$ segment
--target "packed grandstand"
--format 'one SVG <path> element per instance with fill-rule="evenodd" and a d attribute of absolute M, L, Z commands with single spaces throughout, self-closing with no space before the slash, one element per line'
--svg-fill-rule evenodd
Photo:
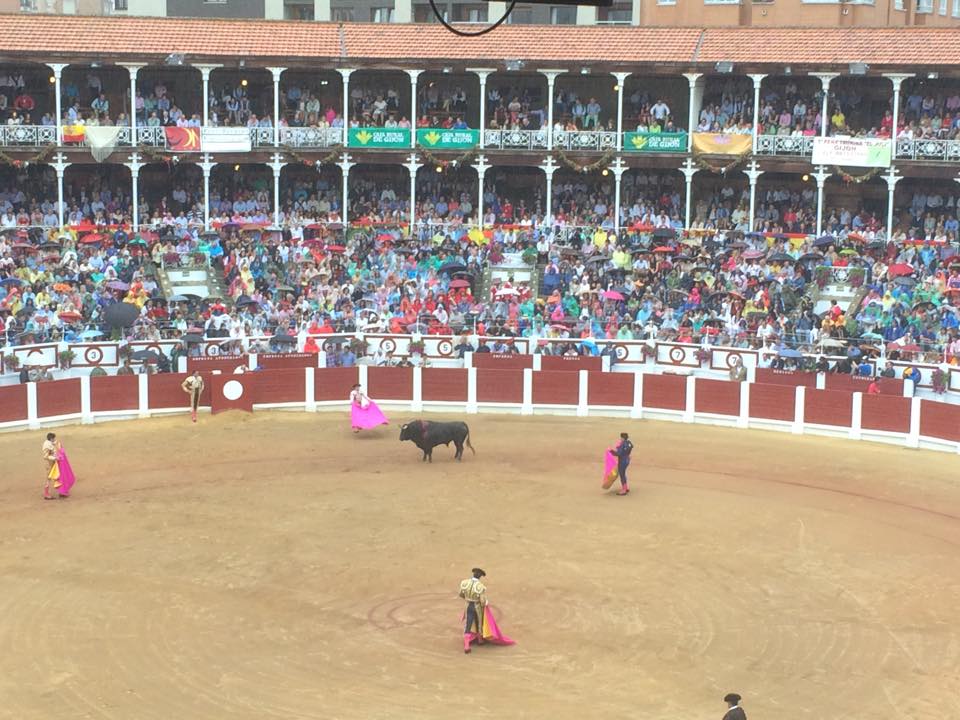
<path fill-rule="evenodd" d="M 357 331 L 534 338 L 561 352 L 599 353 L 604 340 L 647 340 L 770 350 L 768 363 L 794 366 L 827 354 L 845 371 L 858 372 L 860 357 L 876 359 L 865 372 L 878 372 L 886 359 L 928 364 L 956 363 L 960 352 L 960 256 L 956 256 L 960 187 L 952 179 L 959 156 L 960 86 L 915 67 L 844 76 L 827 62 L 784 75 L 760 55 L 725 73 L 706 61 L 686 63 L 688 73 L 660 74 L 648 59 L 586 67 L 574 57 L 555 70 L 476 68 L 454 51 L 414 68 L 370 71 L 371 60 L 311 72 L 309 57 L 287 67 L 161 62 L 149 51 L 110 45 L 65 63 L 30 51 L 0 67 L 0 131 L 5 149 L 0 177 L 0 330 L 8 349 L 39 343 L 96 340 L 214 339 L 228 351 L 273 336 L 297 336 L 300 349 L 320 349 L 308 336 Z M 833 140 L 835 152 L 865 153 L 869 167 L 812 162 L 817 142 Z M 199 268 L 212 279 L 204 289 L 186 295 L 171 290 L 170 274 Z M 106 309 L 120 301 L 136 309 L 135 319 L 118 327 Z M 203 33 L 204 21 L 189 21 L 187 33 Z M 113 52 L 117 65 L 91 59 Z M 35 20 L 3 18 L 11 26 Z"/>

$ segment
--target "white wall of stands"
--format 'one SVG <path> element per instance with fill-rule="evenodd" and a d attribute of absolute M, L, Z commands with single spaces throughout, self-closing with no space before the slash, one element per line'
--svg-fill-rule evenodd
<path fill-rule="evenodd" d="M 601 349 L 611 344 L 617 348 L 618 360 L 610 370 L 614 372 L 659 372 L 692 373 L 703 377 L 726 378 L 732 359 L 738 357 L 746 369 L 748 382 L 754 381 L 756 368 L 760 365 L 760 351 L 746 348 L 707 346 L 711 353 L 710 361 L 702 363 L 695 357 L 703 345 L 658 341 L 654 357 L 645 358 L 642 349 L 648 342 L 641 340 L 603 340 L 589 339 Z M 69 370 L 54 370 L 55 379 L 87 375 L 95 365 L 102 365 L 109 370 L 121 365 L 120 342 L 72 343 L 52 343 L 12 346 L 0 349 L 0 356 L 16 355 L 22 364 L 37 365 L 53 369 L 58 367 L 57 355 L 60 350 L 71 349 L 77 354 Z M 407 358 L 409 343 L 418 339 L 424 343 L 424 354 L 433 367 L 462 367 L 464 363 L 455 357 L 454 348 L 461 336 L 424 336 L 370 333 L 337 333 L 312 336 L 321 348 L 325 342 L 363 337 L 368 343 L 368 354 L 372 354 L 380 347 L 393 351 L 396 358 Z M 475 348 L 479 341 L 490 342 L 499 339 L 513 343 L 521 354 L 533 354 L 534 369 L 540 369 L 536 338 L 502 338 L 469 336 L 468 340 Z M 900 376 L 906 367 L 917 367 L 921 373 L 920 390 L 932 387 L 931 375 L 937 365 L 896 361 L 892 363 Z M 130 341 L 131 350 L 158 349 L 168 354 L 180 343 L 175 338 L 156 341 Z M 960 402 L 960 367 L 950 366 L 948 392 L 941 400 Z M 201 355 L 216 357 L 222 344 L 230 338 L 210 339 L 201 344 Z M 17 374 L 4 367 L 0 379 L 0 385 L 17 383 Z M 260 341 L 269 342 L 269 336 L 242 340 L 245 348 Z M 579 339 L 549 339 L 549 342 L 569 342 L 580 343 Z M 298 338 L 298 349 L 302 349 L 308 335 L 304 334 Z M 324 353 L 319 354 L 318 367 L 324 367 Z M 817 388 L 824 389 L 823 377 L 819 376 Z M 250 360 L 251 370 L 256 367 L 255 357 Z M 841 357 L 826 356 L 836 360 Z"/>
<path fill-rule="evenodd" d="M 749 413 L 752 382 L 741 383 L 739 411 L 736 416 L 696 412 L 697 376 L 692 374 L 687 375 L 685 409 L 679 410 L 644 407 L 642 403 L 644 377 L 657 370 L 652 367 L 637 367 L 634 376 L 634 404 L 630 407 L 589 405 L 589 371 L 579 370 L 579 391 L 577 405 L 539 405 L 533 403 L 533 369 L 523 369 L 523 401 L 519 403 L 481 403 L 477 401 L 477 368 L 468 367 L 468 394 L 465 402 L 424 402 L 422 397 L 423 371 L 419 368 L 413 368 L 412 398 L 408 401 L 384 400 L 379 402 L 384 408 L 395 412 L 488 413 L 511 413 L 523 415 L 568 415 L 580 417 L 616 417 L 637 420 L 648 419 L 722 426 L 744 429 L 773 430 L 799 435 L 808 434 L 887 443 L 914 448 L 960 453 L 960 443 L 920 435 L 921 397 L 911 398 L 910 430 L 907 434 L 864 429 L 861 425 L 863 393 L 851 393 L 851 427 L 832 426 L 809 423 L 804 420 L 806 388 L 800 385 L 794 389 L 794 420 L 783 421 L 751 417 Z M 0 424 L 1 431 L 36 430 L 44 427 L 76 423 L 87 424 L 106 421 L 186 413 L 186 408 L 150 409 L 148 375 L 138 375 L 139 388 L 138 409 L 94 413 L 91 409 L 91 383 L 88 373 L 80 376 L 81 390 L 81 412 L 68 415 L 39 418 L 36 383 L 27 384 L 27 419 Z M 316 368 L 304 368 L 305 402 L 255 405 L 259 409 L 348 412 L 348 401 L 316 401 L 314 393 Z M 369 366 L 358 366 L 360 384 L 365 385 Z M 909 380 L 905 385 L 905 395 L 914 393 Z"/>

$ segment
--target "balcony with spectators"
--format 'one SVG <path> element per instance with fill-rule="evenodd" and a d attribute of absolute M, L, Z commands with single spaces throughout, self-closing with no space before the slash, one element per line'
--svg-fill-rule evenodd
<path fill-rule="evenodd" d="M 383 149 L 398 149 L 411 147 L 414 122 L 411 101 L 411 77 L 402 71 L 364 71 L 353 72 L 349 81 L 348 134 L 348 145 L 352 148 Z"/>
<path fill-rule="evenodd" d="M 65 145 L 80 144 L 95 137 L 102 137 L 107 144 L 132 145 L 131 129 L 130 76 L 127 68 L 94 63 L 89 65 L 71 65 L 63 70 L 61 83 L 62 139 Z M 116 128 L 111 130 L 98 131 L 93 128 Z"/>
<path fill-rule="evenodd" d="M 871 76 L 863 77 L 843 76 L 835 79 L 831 82 L 828 103 L 828 135 L 835 137 L 874 138 L 891 138 L 893 131 L 892 102 L 892 89 L 891 82 L 888 78 Z"/>
<path fill-rule="evenodd" d="M 798 76 L 777 76 L 764 78 L 761 85 L 756 155 L 810 157 L 813 149 L 813 138 L 821 134 L 822 124 L 822 105 L 823 95 L 821 83 L 818 78 Z"/>
<path fill-rule="evenodd" d="M 53 77 L 48 67 L 37 64 L 2 64 L 0 68 L 0 147 L 38 147 L 57 143 L 56 116 Z"/>
<path fill-rule="evenodd" d="M 548 147 L 549 138 L 547 83 L 543 75 L 528 73 L 514 73 L 498 72 L 488 76 L 486 83 L 486 90 L 484 143 L 486 148 L 509 150 L 544 150 Z"/>
<path fill-rule="evenodd" d="M 300 70 L 287 70 L 282 73 L 280 83 L 280 126 L 279 137 L 281 145 L 296 149 L 327 148 L 343 145 L 344 120 L 342 110 L 343 95 L 341 74 L 330 71 L 315 72 Z"/>
<path fill-rule="evenodd" d="M 554 149 L 576 152 L 591 151 L 603 152 L 616 150 L 618 144 L 617 129 L 617 82 L 611 75 L 591 75 L 585 67 L 580 75 L 562 74 L 555 80 L 552 133 Z"/>
<path fill-rule="evenodd" d="M 137 128 L 137 144 L 164 147 L 166 140 L 163 127 L 190 127 L 198 129 L 202 126 L 203 106 L 204 102 L 200 70 L 191 67 L 162 65 L 139 68 L 136 79 L 136 94 L 134 99 L 135 117 Z"/>
<path fill-rule="evenodd" d="M 689 112 L 689 94 L 688 83 L 681 77 L 646 76 L 632 75 L 625 80 L 623 90 L 623 114 L 622 127 L 624 133 L 622 147 L 624 153 L 686 153 L 688 144 L 687 131 Z"/>
<path fill-rule="evenodd" d="M 425 72 L 419 77 L 416 122 L 417 145 L 430 150 L 468 150 L 478 145 L 480 140 L 480 108 L 479 97 L 480 85 L 478 76 L 473 73 L 455 73 L 447 68 L 440 72 Z"/>
<path fill-rule="evenodd" d="M 901 98 L 895 159 L 960 162 L 960 86 L 955 79 L 927 78 L 907 78 L 901 88 Z"/>

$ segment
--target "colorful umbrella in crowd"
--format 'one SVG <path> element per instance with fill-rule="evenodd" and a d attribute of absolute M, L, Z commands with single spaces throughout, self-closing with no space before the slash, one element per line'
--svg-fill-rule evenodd
<path fill-rule="evenodd" d="M 609 290 L 602 293 L 602 295 L 605 300 L 620 301 L 624 301 L 624 296 L 619 292 Z"/>
<path fill-rule="evenodd" d="M 887 272 L 890 277 L 908 276 L 914 274 L 914 269 L 911 265 L 904 263 L 896 263 L 891 265 L 887 268 Z"/>

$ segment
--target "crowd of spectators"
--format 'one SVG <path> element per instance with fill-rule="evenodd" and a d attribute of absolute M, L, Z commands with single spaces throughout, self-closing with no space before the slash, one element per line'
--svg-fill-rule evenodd
<path fill-rule="evenodd" d="M 625 130 L 634 130 L 638 132 L 679 132 L 685 130 L 687 121 L 686 110 L 686 101 L 680 103 L 676 95 L 662 90 L 655 93 L 638 86 L 633 92 L 625 96 L 623 125 Z"/>
<path fill-rule="evenodd" d="M 501 85 L 492 85 L 488 91 L 487 104 L 489 116 L 488 128 L 516 131 L 521 130 L 537 130 L 547 127 L 548 113 L 543 89 L 538 87 Z"/>
<path fill-rule="evenodd" d="M 809 92 L 809 87 L 801 88 L 795 80 L 791 79 L 782 83 L 769 83 L 761 93 L 759 134 L 796 137 L 805 136 L 816 136 L 820 134 L 822 115 L 822 90 L 815 92 Z"/>
<path fill-rule="evenodd" d="M 960 133 L 960 93 L 955 89 L 948 90 L 943 88 L 914 83 L 912 88 L 903 93 L 904 101 L 901 110 L 901 117 L 898 137 L 918 139 L 924 138 L 937 139 L 956 139 Z"/>
<path fill-rule="evenodd" d="M 761 232 L 793 234 L 797 233 L 812 234 L 816 232 L 816 190 L 809 182 L 799 187 L 776 183 L 774 187 L 761 183 L 757 191 L 754 224 L 754 230 Z"/>
<path fill-rule="evenodd" d="M 91 244 L 67 238 L 52 254 L 40 249 L 40 237 L 25 241 L 6 234 L 0 244 L 0 314 L 8 343 L 101 333 L 104 307 L 119 299 L 141 307 L 135 338 L 178 337 L 194 326 L 227 340 L 289 332 L 294 334 L 366 329 L 402 332 L 417 324 L 426 332 L 453 333 L 463 330 L 535 337 L 550 341 L 650 338 L 771 349 L 773 358 L 781 344 L 814 351 L 826 340 L 843 343 L 852 338 L 913 358 L 917 344 L 936 353 L 958 349 L 958 313 L 947 300 L 960 286 L 960 273 L 943 262 L 946 249 L 932 244 L 893 244 L 844 232 L 827 241 L 724 230 L 670 240 L 666 225 L 620 235 L 586 229 L 561 236 L 548 226 L 493 230 L 477 243 L 466 229 L 448 228 L 440 235 L 368 228 L 334 236 L 307 235 L 300 226 L 284 232 L 253 232 L 227 225 L 216 238 L 185 228 L 165 228 L 136 245 L 127 234 Z M 223 270 L 232 304 L 166 303 L 143 260 L 199 254 Z M 803 293 L 823 266 L 860 269 L 867 291 L 864 305 L 817 315 Z M 496 284 L 489 297 L 476 295 L 476 281 L 451 285 L 451 276 L 439 272 L 443 266 L 462 265 L 476 277 L 487 264 L 539 259 L 544 263 L 543 288 Z M 640 220 L 678 214 L 679 199 L 671 187 L 659 185 L 627 200 Z M 568 192 L 585 192 L 574 185 Z"/>
<path fill-rule="evenodd" d="M 745 78 L 730 78 L 723 81 L 716 81 L 708 83 L 705 88 L 696 131 L 701 132 L 709 132 L 731 134 L 752 134 L 753 102 L 753 84 Z"/>
<path fill-rule="evenodd" d="M 380 88 L 365 87 L 357 83 L 352 83 L 349 91 L 350 101 L 349 123 L 351 127 L 380 127 L 411 128 L 411 123 L 407 114 L 402 112 L 400 94 L 394 87 Z"/>

